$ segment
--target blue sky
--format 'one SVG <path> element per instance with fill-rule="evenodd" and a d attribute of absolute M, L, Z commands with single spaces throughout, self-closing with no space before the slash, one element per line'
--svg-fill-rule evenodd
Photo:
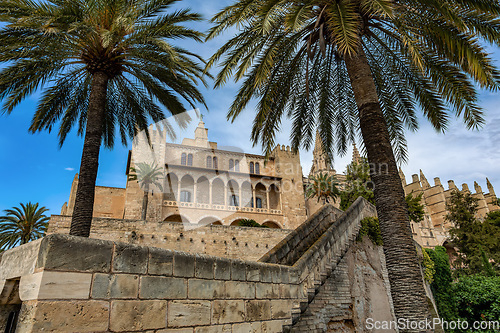
<path fill-rule="evenodd" d="M 57 131 L 50 133 L 28 134 L 28 128 L 37 103 L 38 93 L 27 98 L 10 116 L 0 116 L 0 211 L 26 201 L 38 202 L 49 208 L 51 214 L 58 214 L 63 203 L 68 200 L 72 180 L 79 167 L 83 140 L 74 133 L 70 135 L 62 148 L 58 149 Z M 408 133 L 408 137 L 410 162 L 402 167 L 409 182 L 412 173 L 418 173 L 421 168 L 430 182 L 435 177 L 440 177 L 444 187 L 448 179 L 454 179 L 457 186 L 466 183 L 472 188 L 475 179 L 487 192 L 485 178 L 488 177 L 500 194 L 500 152 L 498 144 L 500 140 L 500 94 L 483 92 L 481 96 L 481 105 L 485 109 L 487 123 L 480 131 L 467 131 L 459 121 L 453 121 L 446 135 L 436 133 L 426 122 L 422 120 L 420 130 L 416 133 Z M 211 141 L 217 141 L 221 145 L 236 145 L 247 152 L 260 153 L 259 147 L 253 147 L 249 141 L 253 112 L 251 106 L 232 125 L 225 120 L 227 109 L 236 93 L 238 85 L 231 83 L 222 89 L 216 90 L 203 90 L 210 112 L 202 110 Z M 101 153 L 99 172 L 97 181 L 98 185 L 122 187 L 125 185 L 125 171 L 128 147 L 124 147 L 119 144 L 112 151 L 103 149 Z M 231 1 L 207 1 L 190 0 L 178 2 L 177 7 L 190 7 L 208 18 Z M 205 44 L 197 45 L 189 43 L 179 43 L 186 47 L 192 48 L 207 59 L 220 46 L 229 34 Z M 287 145 L 289 141 L 289 123 L 285 121 L 278 136 L 278 142 Z M 308 173 L 311 165 L 312 153 L 302 151 L 301 156 L 304 174 Z M 338 172 L 342 172 L 351 158 L 351 153 L 344 157 L 336 157 L 335 167 Z M 499 66 L 500 50 L 491 49 Z M 209 25 L 201 23 L 195 27 L 204 31 Z M 180 135 L 192 137 L 194 133 L 184 133 Z"/>

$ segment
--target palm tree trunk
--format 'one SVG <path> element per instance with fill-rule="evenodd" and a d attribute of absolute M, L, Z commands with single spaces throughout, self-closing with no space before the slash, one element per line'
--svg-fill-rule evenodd
<path fill-rule="evenodd" d="M 414 241 L 412 235 L 404 193 L 393 152 L 386 122 L 380 106 L 375 85 L 365 53 L 362 49 L 356 57 L 346 57 L 345 61 L 359 112 L 360 126 L 370 165 L 371 178 L 375 186 L 374 193 L 383 241 L 392 295 L 396 317 L 418 321 L 430 318 L 419 262 Z M 425 332 L 425 329 L 416 330 L 406 329 L 399 332 Z"/>
<path fill-rule="evenodd" d="M 148 201 L 149 187 L 150 186 L 146 185 L 144 191 L 143 201 L 142 208 L 142 214 L 141 218 L 142 220 L 146 220 L 147 213 Z"/>
<path fill-rule="evenodd" d="M 95 192 L 95 187 L 98 169 L 99 154 L 102 138 L 103 124 L 107 94 L 108 76 L 102 72 L 96 72 L 93 76 L 92 88 L 89 101 L 86 130 L 80 168 L 79 180 L 76 195 L 75 202 L 70 231 L 70 235 L 85 237 L 89 237 L 91 227 L 93 212 Z"/>

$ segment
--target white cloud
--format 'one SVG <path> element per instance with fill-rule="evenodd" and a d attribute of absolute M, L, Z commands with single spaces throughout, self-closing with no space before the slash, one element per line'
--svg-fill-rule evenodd
<path fill-rule="evenodd" d="M 63 170 L 69 171 L 73 171 L 76 169 L 69 167 L 68 167 Z"/>

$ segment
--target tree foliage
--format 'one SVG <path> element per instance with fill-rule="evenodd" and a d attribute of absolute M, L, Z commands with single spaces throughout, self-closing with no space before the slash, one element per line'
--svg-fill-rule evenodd
<path fill-rule="evenodd" d="M 380 229 L 378 218 L 374 217 L 367 217 L 361 220 L 361 227 L 357 239 L 358 241 L 362 241 L 364 236 L 368 236 L 373 243 L 380 246 L 383 245 L 383 242 L 381 234 Z"/>
<path fill-rule="evenodd" d="M 458 248 L 458 257 L 454 264 L 457 274 L 468 274 L 480 272 L 486 273 L 487 269 L 485 266 L 483 256 L 481 252 L 484 251 L 484 255 L 493 261 L 493 265 L 498 271 L 500 260 L 500 228 L 497 223 L 500 216 L 498 212 L 491 213 L 482 221 L 476 217 L 478 206 L 477 199 L 467 192 L 453 191 L 446 209 L 450 212 L 446 215 L 445 219 L 453 225 L 449 232 L 454 246 Z"/>
<path fill-rule="evenodd" d="M 47 229 L 49 217 L 44 214 L 49 210 L 44 207 L 39 207 L 39 204 L 29 202 L 26 204 L 20 203 L 20 207 L 14 207 L 11 209 L 4 210 L 5 215 L 0 217 L 0 250 L 6 250 L 16 246 L 24 244 L 37 239 L 43 237 Z"/>
<path fill-rule="evenodd" d="M 243 220 L 239 221 L 238 225 L 244 227 L 252 227 L 263 228 L 267 228 L 269 227 L 260 224 L 254 220 L 252 219 L 241 219 Z"/>
<path fill-rule="evenodd" d="M 410 220 L 417 223 L 423 221 L 425 212 L 424 211 L 424 207 L 421 202 L 422 202 L 423 193 L 421 193 L 415 197 L 414 198 L 412 192 L 405 197 L 406 204 L 407 203 Z"/>
<path fill-rule="evenodd" d="M 345 211 L 352 205 L 357 198 L 361 196 L 371 203 L 375 205 L 375 200 L 373 190 L 373 184 L 370 177 L 370 166 L 366 158 L 361 158 L 359 162 L 353 161 L 347 166 L 345 174 L 346 176 L 346 181 L 345 188 L 340 193 L 341 202 L 340 203 L 340 209 Z"/>
<path fill-rule="evenodd" d="M 327 173 L 317 173 L 319 174 L 309 176 L 309 184 L 306 189 L 306 198 L 312 198 L 316 197 L 319 203 L 320 199 L 325 203 L 335 202 L 335 200 L 339 197 L 340 193 L 338 188 L 338 184 L 334 175 L 330 175 Z"/>

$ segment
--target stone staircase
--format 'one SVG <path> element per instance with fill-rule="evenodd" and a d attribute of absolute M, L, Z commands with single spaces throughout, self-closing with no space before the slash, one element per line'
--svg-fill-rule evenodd
<path fill-rule="evenodd" d="M 298 301 L 292 309 L 292 324 L 283 327 L 283 332 L 312 332 L 339 331 L 354 332 L 354 327 L 350 318 L 350 307 L 352 302 L 349 292 L 349 280 L 347 276 L 346 263 L 342 261 L 346 253 L 355 240 L 361 226 L 360 222 L 363 218 L 376 215 L 375 207 L 362 198 L 358 198 L 354 204 L 344 213 L 327 204 L 258 261 L 291 266 L 299 271 L 299 284 L 302 285 L 304 298 Z"/>

